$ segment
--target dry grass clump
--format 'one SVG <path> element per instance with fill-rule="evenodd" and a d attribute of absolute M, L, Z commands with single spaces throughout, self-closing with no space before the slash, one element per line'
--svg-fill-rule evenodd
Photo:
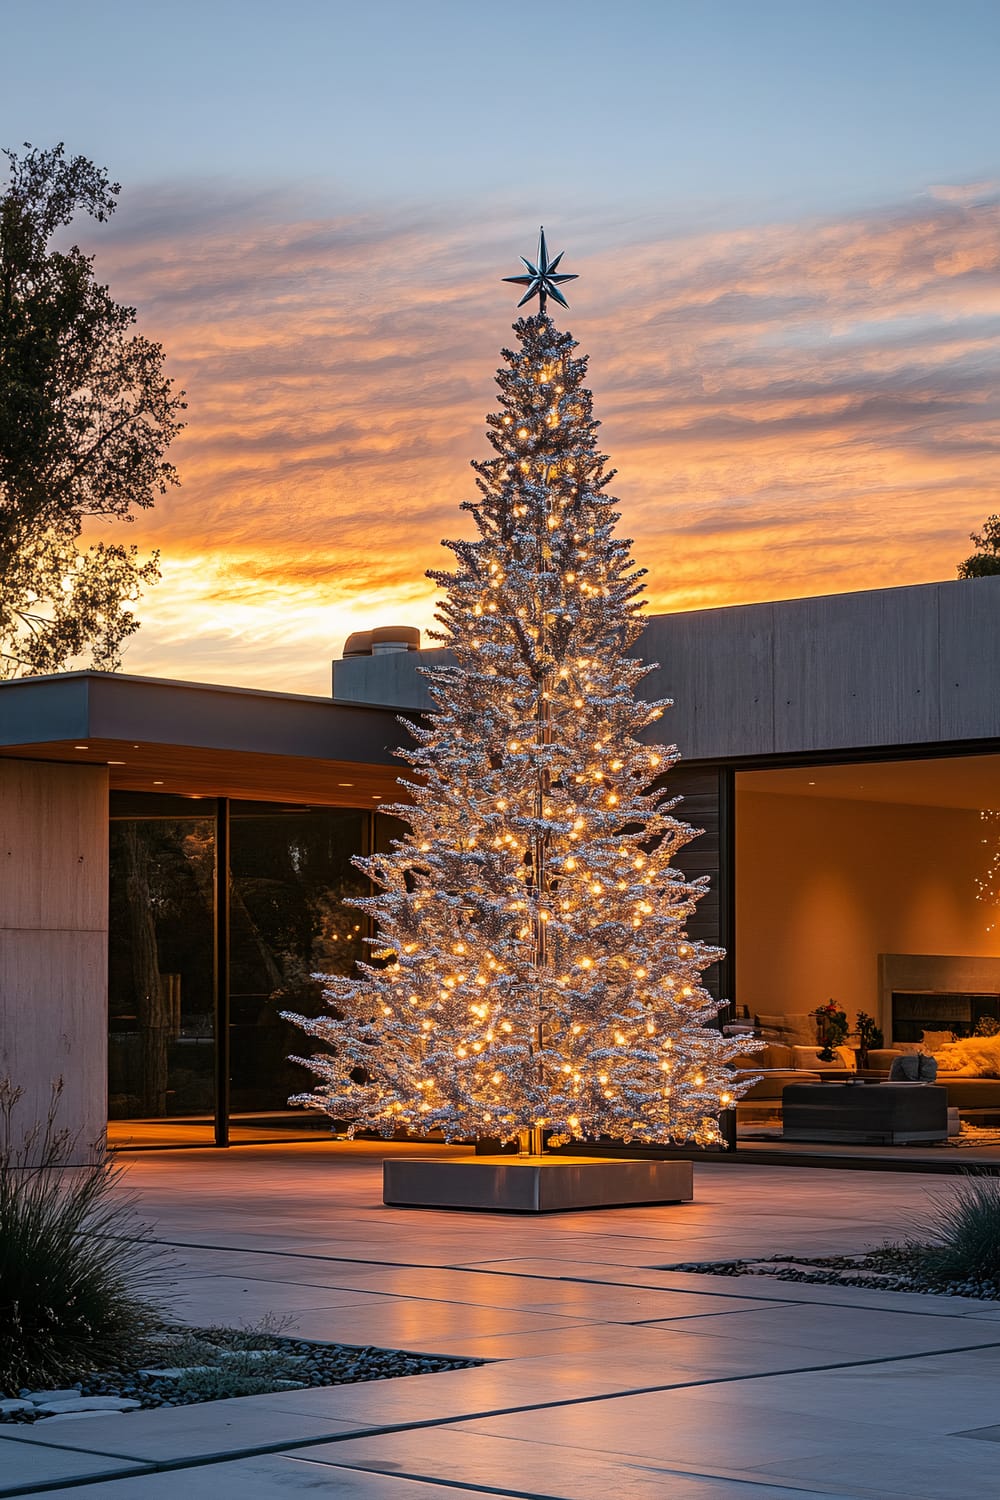
<path fill-rule="evenodd" d="M 149 1232 L 120 1188 L 125 1169 L 102 1149 L 87 1166 L 73 1165 L 77 1140 L 56 1126 L 61 1084 L 56 1086 L 47 1119 L 16 1141 L 11 1121 L 23 1092 L 6 1079 L 0 1079 L 0 1395 L 16 1395 L 21 1388 L 57 1386 L 95 1369 L 131 1360 L 164 1317 L 156 1298 L 166 1292 L 166 1262 L 162 1251 L 150 1242 Z"/>

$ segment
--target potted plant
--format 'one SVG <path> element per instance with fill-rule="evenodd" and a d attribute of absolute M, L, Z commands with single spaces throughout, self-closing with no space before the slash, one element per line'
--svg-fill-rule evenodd
<path fill-rule="evenodd" d="M 814 1013 L 817 1024 L 817 1039 L 820 1045 L 819 1060 L 823 1062 L 832 1062 L 836 1060 L 835 1049 L 845 1043 L 849 1031 L 848 1014 L 831 998 L 827 1004 L 818 1008 Z"/>
<path fill-rule="evenodd" d="M 868 1067 L 868 1059 L 870 1050 L 879 1049 L 884 1046 L 884 1036 L 873 1017 L 862 1011 L 858 1011 L 855 1033 L 858 1041 L 858 1056 L 859 1066 L 863 1068 Z"/>

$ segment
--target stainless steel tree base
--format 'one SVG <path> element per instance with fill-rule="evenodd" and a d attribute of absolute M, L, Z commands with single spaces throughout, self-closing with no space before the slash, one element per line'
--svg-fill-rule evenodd
<path fill-rule="evenodd" d="M 388 1205 L 484 1210 L 509 1213 L 536 1213 L 643 1204 L 684 1202 L 693 1200 L 693 1167 L 690 1161 L 592 1158 L 548 1155 L 528 1157 L 498 1156 L 386 1159 L 383 1165 L 383 1200 Z"/>

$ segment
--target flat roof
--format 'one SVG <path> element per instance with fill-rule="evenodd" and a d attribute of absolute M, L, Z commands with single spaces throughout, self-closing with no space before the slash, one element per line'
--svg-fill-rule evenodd
<path fill-rule="evenodd" d="M 396 777 L 404 768 L 392 752 L 406 737 L 394 713 L 381 708 L 340 704 L 326 698 L 92 671 L 83 671 L 0 682 L 0 756 L 78 764 L 108 765 L 112 789 L 297 801 L 364 807 L 398 796 Z"/>
<path fill-rule="evenodd" d="M 636 646 L 636 655 L 655 666 L 638 689 L 648 699 L 673 699 L 674 707 L 647 732 L 652 739 L 675 742 L 687 761 L 740 763 L 778 756 L 810 756 L 888 748 L 967 745 L 992 749 L 1000 739 L 1000 576 L 651 615 Z M 345 704 L 393 705 L 412 714 L 431 706 L 427 682 L 419 669 L 442 659 L 441 649 L 334 662 L 334 697 Z"/>

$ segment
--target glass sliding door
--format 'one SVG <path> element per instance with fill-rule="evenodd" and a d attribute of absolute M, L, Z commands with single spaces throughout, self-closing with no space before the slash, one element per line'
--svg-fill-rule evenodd
<path fill-rule="evenodd" d="M 214 1138 L 215 1082 L 215 804 L 206 800 L 142 797 L 117 792 L 112 798 L 110 839 L 109 1040 L 109 1137 L 113 1145 L 210 1144 Z"/>
<path fill-rule="evenodd" d="M 738 1107 L 740 1141 L 760 1159 L 776 1154 L 916 1161 L 959 1168 L 1000 1162 L 1000 757 L 990 754 L 786 766 L 737 771 L 737 1000 L 765 1046 L 748 1063 L 761 1077 Z M 934 1089 L 946 1091 L 949 1119 L 938 1140 L 899 1139 L 872 1124 L 875 1104 L 868 1106 L 868 1128 L 851 1131 L 846 1112 L 865 1096 L 882 1101 L 891 1074 L 925 1073 L 916 1053 L 933 1062 Z M 830 1116 L 825 1127 L 800 1113 L 813 1107 L 801 1091 L 812 1087 Z M 786 1137 L 786 1090 L 792 1085 L 795 1116 Z M 831 1039 L 824 1011 L 832 1003 L 838 1032 Z"/>
<path fill-rule="evenodd" d="M 287 1106 L 290 1095 L 312 1088 L 312 1074 L 290 1059 L 292 1054 L 315 1051 L 318 1044 L 280 1016 L 286 1010 L 313 1017 L 326 1011 L 317 973 L 347 974 L 364 951 L 365 923 L 361 913 L 345 904 L 346 897 L 368 894 L 368 881 L 352 864 L 352 858 L 369 847 L 371 816 L 356 809 L 230 802 L 230 955 L 229 959 L 230 1141 L 330 1134 L 330 1120 L 315 1112 Z"/>

